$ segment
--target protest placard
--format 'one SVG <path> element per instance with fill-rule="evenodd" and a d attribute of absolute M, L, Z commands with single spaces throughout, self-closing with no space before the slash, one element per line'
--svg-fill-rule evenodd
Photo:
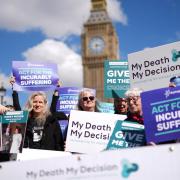
<path fill-rule="evenodd" d="M 114 129 L 107 146 L 107 149 L 116 149 L 132 147 L 142 146 L 146 144 L 144 129 L 144 125 L 127 121 L 117 121 L 117 122 Z"/>
<path fill-rule="evenodd" d="M 22 152 L 22 149 L 24 141 L 26 127 L 28 116 L 28 111 L 9 111 L 2 115 L 1 114 L 2 124 L 2 152 L 7 153 L 17 153 Z"/>
<path fill-rule="evenodd" d="M 106 113 L 110 113 L 114 114 L 114 104 L 112 103 L 104 102 L 100 101 L 96 101 L 96 107 L 99 113 L 100 112 Z"/>
<path fill-rule="evenodd" d="M 124 93 L 128 90 L 130 86 L 130 82 L 128 66 L 128 62 L 124 60 L 116 61 L 110 61 L 106 60 L 105 62 L 104 60 L 104 97 L 109 98 L 111 98 L 124 97 Z"/>
<path fill-rule="evenodd" d="M 33 150 L 31 154 L 25 151 L 25 153 L 27 160 L 30 155 L 33 159 L 35 157 L 38 159 L 13 162 L 1 163 L 0 175 L 3 180 L 11 180 L 9 179 L 18 180 L 29 180 L 33 179 L 38 180 L 75 180 L 79 179 L 86 180 L 122 180 L 126 179 L 135 180 L 179 180 L 180 174 L 179 168 L 180 166 L 180 158 L 179 154 L 180 150 L 180 144 L 178 143 L 171 145 L 155 146 L 151 146 L 132 148 L 124 149 L 120 150 L 106 151 L 92 155 L 79 155 L 81 154 L 70 155 L 66 154 L 66 155 L 62 157 L 57 157 L 62 155 L 62 153 L 52 152 L 42 152 L 42 150 L 39 152 Z M 45 153 L 47 157 L 42 159 Z"/>
<path fill-rule="evenodd" d="M 141 94 L 142 104 L 143 113 L 145 129 L 147 142 L 162 142 L 172 140 L 180 139 L 180 86 L 179 86 L 175 88 L 163 88 L 155 90 L 144 92 Z"/>
<path fill-rule="evenodd" d="M 59 79 L 57 72 L 57 64 L 47 63 L 33 63 L 21 61 L 14 61 L 12 62 L 12 66 L 13 76 L 14 76 L 16 81 L 14 85 L 14 89 L 18 91 L 24 91 L 28 90 L 31 91 L 38 91 L 42 90 L 45 91 L 55 89 Z"/>
<path fill-rule="evenodd" d="M 78 96 L 82 88 L 74 87 L 60 87 L 59 89 L 58 87 L 59 96 L 58 103 L 57 101 L 56 109 L 58 112 L 61 111 L 65 113 L 67 115 L 69 115 L 70 111 L 76 109 L 76 108 L 78 101 Z"/>
<path fill-rule="evenodd" d="M 98 152 L 105 150 L 111 134 L 114 128 L 115 124 L 117 120 L 123 120 L 127 117 L 124 115 L 112 114 L 108 113 L 90 112 L 82 111 L 78 111 L 72 110 L 70 114 L 66 144 L 66 151 L 82 153 L 86 153 L 88 154 Z"/>
<path fill-rule="evenodd" d="M 170 82 L 170 79 L 175 76 L 179 76 L 180 74 L 180 41 L 177 42 L 160 46 L 152 48 L 148 48 L 142 51 L 137 52 L 129 54 L 128 55 L 128 60 L 130 75 L 131 87 L 137 87 L 141 88 L 145 91 L 162 88 L 168 87 Z"/>

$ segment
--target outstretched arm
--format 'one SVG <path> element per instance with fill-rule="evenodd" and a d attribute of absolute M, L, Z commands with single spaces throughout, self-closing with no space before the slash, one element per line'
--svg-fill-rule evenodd
<path fill-rule="evenodd" d="M 50 109 L 51 113 L 54 114 L 52 113 L 56 112 L 56 108 L 57 102 L 59 98 L 59 93 L 57 89 L 55 90 L 54 91 L 52 98 Z M 59 81 L 58 80 L 57 87 L 57 88 L 61 87 L 62 83 Z"/>
<path fill-rule="evenodd" d="M 12 92 L 13 104 L 14 108 L 16 111 L 20 111 L 21 109 L 19 101 L 19 99 L 17 91 L 14 91 L 13 88 L 15 82 L 15 78 L 13 75 L 10 79 L 10 83 L 12 86 L 13 94 Z"/>

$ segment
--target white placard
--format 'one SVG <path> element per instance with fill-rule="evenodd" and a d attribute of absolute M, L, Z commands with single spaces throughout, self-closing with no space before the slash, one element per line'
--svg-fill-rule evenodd
<path fill-rule="evenodd" d="M 177 144 L 152 146 L 137 148 L 132 148 L 120 150 L 107 151 L 99 153 L 92 155 L 75 155 L 64 157 L 55 158 L 38 160 L 17 162 L 13 162 L 1 163 L 0 176 L 2 180 L 11 180 L 9 179 L 18 180 L 75 180 L 79 179 L 86 180 L 122 180 L 126 179 L 131 180 L 179 180 L 180 178 L 180 173 L 179 169 L 180 165 L 180 158 L 179 154 L 180 150 L 180 143 Z"/>
<path fill-rule="evenodd" d="M 77 111 L 73 110 L 70 114 L 66 144 L 66 151 L 82 153 L 90 154 L 91 153 L 99 152 L 105 150 L 111 134 L 114 128 L 115 124 L 117 120 L 124 120 L 126 117 L 126 115 L 121 115 L 105 113 L 91 112 L 81 111 Z"/>
<path fill-rule="evenodd" d="M 67 152 L 61 151 L 57 151 L 47 150 L 33 149 L 27 148 L 23 148 L 23 149 L 22 153 L 18 153 L 17 156 L 17 161 L 33 160 L 36 159 L 42 159 L 46 158 L 46 159 L 48 158 L 59 157 L 71 155 L 72 154 Z"/>
<path fill-rule="evenodd" d="M 130 75 L 131 87 L 138 87 L 143 89 L 144 91 L 168 87 L 169 85 L 170 78 L 180 75 L 180 41 L 178 42 L 177 42 L 161 46 L 153 48 L 146 49 L 142 51 L 137 52 L 130 54 L 128 54 L 128 60 Z"/>

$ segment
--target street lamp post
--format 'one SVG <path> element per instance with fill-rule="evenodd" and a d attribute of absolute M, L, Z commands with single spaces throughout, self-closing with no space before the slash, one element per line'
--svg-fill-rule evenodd
<path fill-rule="evenodd" d="M 0 91 L 0 103 L 3 105 L 4 102 L 3 102 L 5 94 L 6 94 L 6 90 L 3 86 L 3 84 L 1 84 Z"/>

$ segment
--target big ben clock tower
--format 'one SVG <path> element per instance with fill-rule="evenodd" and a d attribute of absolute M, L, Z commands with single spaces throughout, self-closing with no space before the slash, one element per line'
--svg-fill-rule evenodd
<path fill-rule="evenodd" d="M 83 86 L 85 87 L 92 88 L 96 89 L 96 95 L 99 100 L 104 101 L 108 101 L 108 100 L 104 98 L 104 60 L 115 60 L 119 59 L 118 48 L 119 50 L 118 39 L 118 38 L 115 30 L 107 12 L 107 5 L 106 0 L 91 0 L 91 11 L 90 16 L 84 25 L 83 30 L 83 32 L 81 36 L 82 48 L 83 73 Z"/>

